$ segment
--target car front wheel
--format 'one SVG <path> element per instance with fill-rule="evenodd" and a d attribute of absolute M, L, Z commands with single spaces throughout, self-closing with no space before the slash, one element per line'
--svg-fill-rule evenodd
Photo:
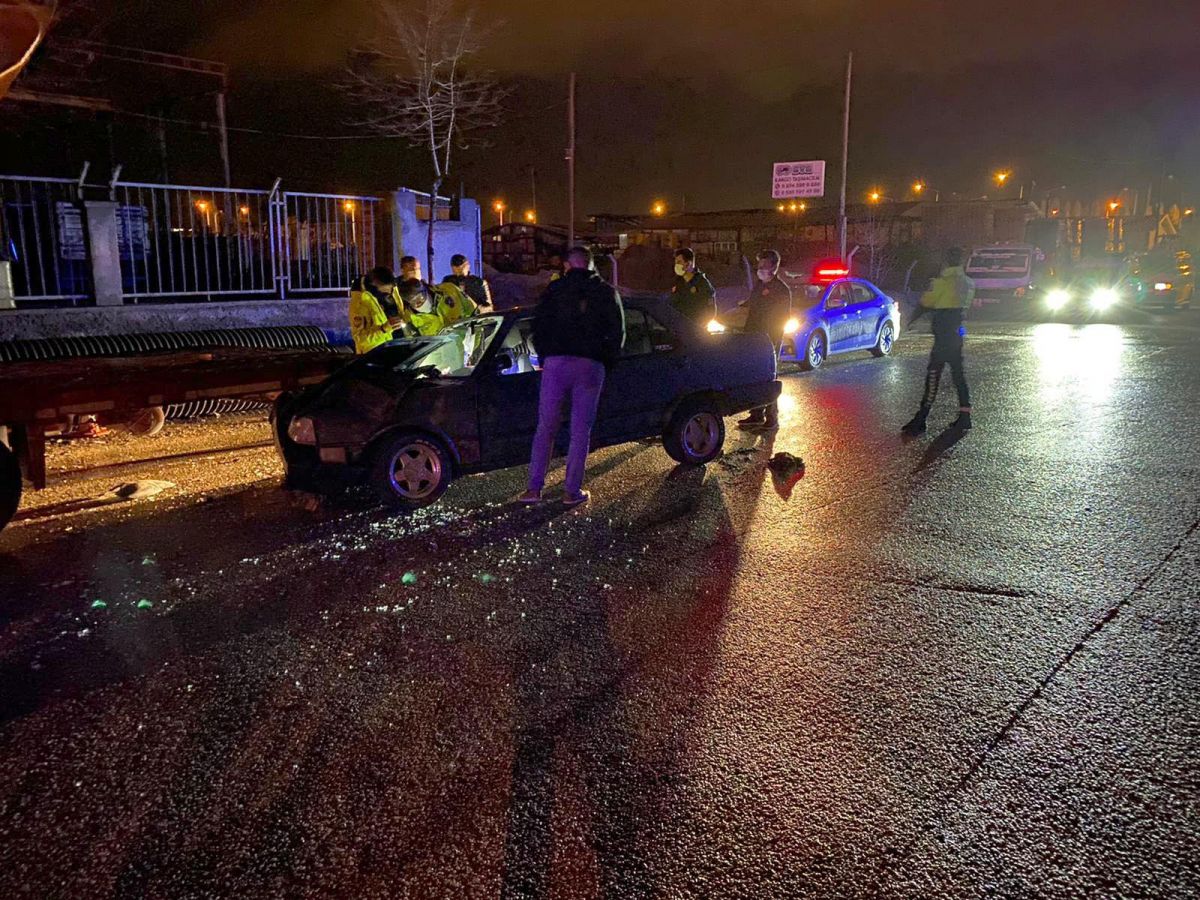
<path fill-rule="evenodd" d="M 808 338 L 801 364 L 803 369 L 810 371 L 817 369 L 824 363 L 828 350 L 827 338 L 822 330 L 815 330 Z"/>
<path fill-rule="evenodd" d="M 895 333 L 893 324 L 889 319 L 882 324 L 876 345 L 872 349 L 872 353 L 877 357 L 883 357 L 889 355 L 893 348 Z"/>
<path fill-rule="evenodd" d="M 371 483 L 383 503 L 397 509 L 415 509 L 430 505 L 440 499 L 452 479 L 452 465 L 448 452 L 437 440 L 425 435 L 408 433 L 397 435 L 384 440 L 372 454 Z"/>
<path fill-rule="evenodd" d="M 720 454 L 725 438 L 725 428 L 723 419 L 716 407 L 706 402 L 698 401 L 691 403 L 686 403 L 678 409 L 672 417 L 663 435 L 663 446 L 672 459 L 684 465 L 704 465 Z"/>

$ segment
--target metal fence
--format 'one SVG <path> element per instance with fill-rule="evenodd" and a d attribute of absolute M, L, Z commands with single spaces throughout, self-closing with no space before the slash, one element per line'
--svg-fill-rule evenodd
<path fill-rule="evenodd" d="M 117 245 L 124 300 L 135 303 L 181 299 L 222 299 L 343 293 L 356 278 L 374 265 L 379 198 L 369 196 L 307 193 L 269 190 L 171 185 L 115 181 L 106 186 L 82 186 L 74 180 L 0 176 L 0 260 L 10 258 L 13 269 L 13 291 L 18 304 L 87 302 L 91 294 L 89 248 L 82 193 L 105 197 L 116 203 Z"/>
<path fill-rule="evenodd" d="M 347 289 L 354 278 L 374 265 L 374 253 L 377 197 L 284 192 L 280 204 L 286 266 L 287 290 L 292 293 L 308 293 Z"/>
<path fill-rule="evenodd" d="M 123 297 L 129 299 L 269 294 L 276 293 L 275 224 L 271 195 L 266 191 L 161 185 L 123 182 L 114 184 Z"/>
<path fill-rule="evenodd" d="M 0 176 L 0 261 L 9 260 L 11 267 L 13 292 L 16 298 L 33 303 L 49 301 L 72 304 L 86 300 L 90 293 L 90 281 L 83 221 L 78 202 L 79 187 L 75 180 Z"/>

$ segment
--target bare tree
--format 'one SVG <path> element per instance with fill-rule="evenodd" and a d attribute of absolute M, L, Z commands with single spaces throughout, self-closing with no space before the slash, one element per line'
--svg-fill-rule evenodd
<path fill-rule="evenodd" d="M 345 88 L 366 115 L 356 124 L 383 135 L 407 139 L 410 145 L 428 150 L 432 173 L 427 244 L 427 277 L 433 279 L 434 235 L 438 193 L 450 173 L 453 149 L 466 149 L 472 136 L 501 122 L 502 103 L 507 93 L 488 71 L 476 69 L 472 64 L 495 30 L 479 22 L 476 8 L 450 0 L 425 0 L 418 4 L 392 0 L 371 0 L 379 25 L 373 45 L 352 56 Z"/>

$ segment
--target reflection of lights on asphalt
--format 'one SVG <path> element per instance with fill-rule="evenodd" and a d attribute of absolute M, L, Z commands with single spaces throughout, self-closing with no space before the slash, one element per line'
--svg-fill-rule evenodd
<path fill-rule="evenodd" d="M 795 411 L 797 405 L 795 397 L 787 393 L 782 393 L 777 401 L 778 409 L 782 413 Z"/>
<path fill-rule="evenodd" d="M 1083 399 L 1098 403 L 1109 399 L 1113 383 L 1121 370 L 1125 339 L 1122 329 L 1116 325 L 1092 324 L 1078 330 L 1066 324 L 1043 324 L 1034 328 L 1033 347 L 1039 363 L 1041 396 L 1044 401 Z"/>

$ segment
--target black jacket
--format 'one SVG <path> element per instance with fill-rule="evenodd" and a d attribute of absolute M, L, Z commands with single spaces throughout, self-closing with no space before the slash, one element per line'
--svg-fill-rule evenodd
<path fill-rule="evenodd" d="M 792 296 L 789 286 L 777 276 L 765 284 L 756 280 L 754 287 L 746 303 L 749 309 L 745 329 L 747 333 L 767 333 L 776 345 L 781 341 L 786 323 L 791 311 Z"/>
<path fill-rule="evenodd" d="M 703 272 L 696 270 L 690 281 L 682 276 L 675 276 L 670 299 L 675 309 L 687 318 L 705 325 L 715 314 L 714 298 L 715 290 L 711 282 Z"/>
<path fill-rule="evenodd" d="M 533 339 L 537 354 L 543 359 L 555 356 L 574 356 L 592 359 L 610 367 L 618 358 L 625 339 L 623 307 L 618 292 L 594 272 L 572 268 L 563 277 L 552 282 L 543 294 L 535 310 L 533 328 Z"/>

